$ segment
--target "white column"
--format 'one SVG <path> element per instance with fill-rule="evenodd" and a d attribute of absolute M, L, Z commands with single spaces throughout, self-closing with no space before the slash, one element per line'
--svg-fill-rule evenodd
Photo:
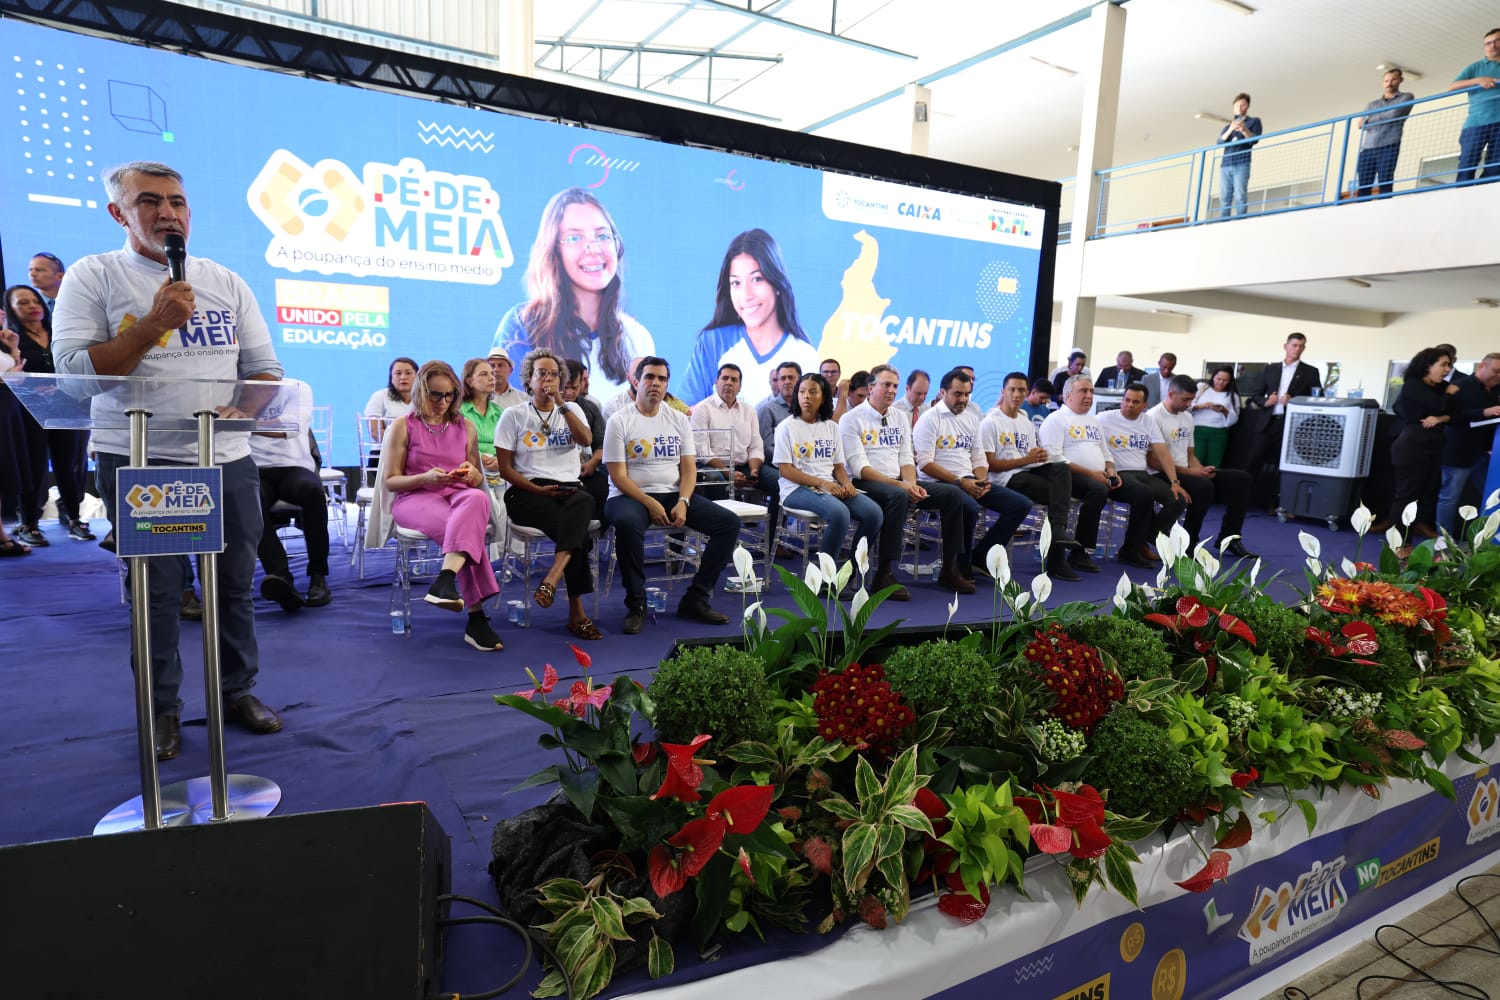
<path fill-rule="evenodd" d="M 1060 343 L 1052 344 L 1052 356 L 1065 360 L 1068 351 L 1075 346 L 1090 354 L 1090 370 L 1099 369 L 1092 356 L 1092 341 L 1097 299 L 1080 296 L 1087 237 L 1097 229 L 1100 202 L 1099 179 L 1094 171 L 1110 166 L 1114 151 L 1126 16 L 1125 8 L 1112 3 L 1102 3 L 1095 7 L 1087 23 L 1087 40 L 1081 51 L 1093 57 L 1084 61 L 1084 91 L 1079 141 L 1071 238 L 1076 247 L 1075 252 L 1060 256 L 1054 289 L 1061 303 Z M 1068 263 L 1066 272 L 1061 269 L 1065 258 Z"/>
<path fill-rule="evenodd" d="M 911 84 L 906 89 L 906 100 L 902 103 L 911 110 L 910 142 L 907 152 L 916 155 L 927 156 L 929 151 L 929 134 L 932 112 L 932 96 L 929 88 L 918 84 Z"/>
<path fill-rule="evenodd" d="M 500 8 L 502 20 L 500 26 L 499 51 L 495 54 L 501 71 L 518 76 L 531 77 L 535 75 L 534 64 L 534 0 L 504 0 Z"/>

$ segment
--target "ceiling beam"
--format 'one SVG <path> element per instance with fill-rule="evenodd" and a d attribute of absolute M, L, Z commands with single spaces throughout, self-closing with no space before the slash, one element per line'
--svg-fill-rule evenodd
<path fill-rule="evenodd" d="M 1152 294 L 1140 297 L 1143 301 L 1278 318 L 1382 329 L 1386 327 L 1393 315 L 1377 310 L 1346 307 L 1218 290 L 1202 290 Z"/>
<path fill-rule="evenodd" d="M 695 6 L 737 14 L 779 27 L 808 34 L 826 40 L 846 44 L 879 54 L 912 61 L 918 59 L 915 55 L 894 50 L 831 32 L 815 28 L 746 7 L 741 7 L 723 0 L 690 0 Z"/>

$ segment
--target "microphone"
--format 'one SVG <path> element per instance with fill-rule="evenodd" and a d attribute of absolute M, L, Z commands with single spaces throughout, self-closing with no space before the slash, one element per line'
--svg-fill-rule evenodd
<path fill-rule="evenodd" d="M 185 281 L 185 267 L 187 255 L 184 237 L 177 233 L 167 233 L 164 239 L 164 249 L 168 265 L 170 278 L 173 283 Z M 185 325 L 181 332 L 188 332 Z"/>
<path fill-rule="evenodd" d="M 185 281 L 185 266 L 187 254 L 184 237 L 177 233 L 167 233 L 164 240 L 164 248 L 172 283 Z"/>

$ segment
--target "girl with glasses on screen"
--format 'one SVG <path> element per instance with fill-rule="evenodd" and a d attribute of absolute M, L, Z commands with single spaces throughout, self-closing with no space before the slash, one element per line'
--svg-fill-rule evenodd
<path fill-rule="evenodd" d="M 545 207 L 527 267 L 528 301 L 512 308 L 501 320 L 492 343 L 514 357 L 536 347 L 548 349 L 560 358 L 585 360 L 596 381 L 602 378 L 616 388 L 625 387 L 630 358 L 656 354 L 654 342 L 649 332 L 623 309 L 622 297 L 624 244 L 613 221 L 600 201 L 584 189 L 575 187 L 555 194 Z"/>
<path fill-rule="evenodd" d="M 385 488 L 394 494 L 390 515 L 399 526 L 420 532 L 441 545 L 443 568 L 425 596 L 426 602 L 451 611 L 469 610 L 464 641 L 479 651 L 498 651 L 504 648 L 483 610 L 483 602 L 498 592 L 498 583 L 487 557 L 486 538 L 492 507 L 484 483 L 477 445 L 477 430 L 460 413 L 460 380 L 446 362 L 428 361 L 418 370 L 412 392 L 412 412 L 394 422 L 387 436 Z"/>
<path fill-rule="evenodd" d="M 800 322 L 791 285 L 779 246 L 769 233 L 759 228 L 739 233 L 728 246 L 719 271 L 713 317 L 698 336 L 694 351 L 679 389 L 680 397 L 693 406 L 711 393 L 721 366 L 732 362 L 743 372 L 740 401 L 753 407 L 769 395 L 768 376 L 787 361 L 796 362 L 804 371 L 818 368 L 818 356 Z"/>

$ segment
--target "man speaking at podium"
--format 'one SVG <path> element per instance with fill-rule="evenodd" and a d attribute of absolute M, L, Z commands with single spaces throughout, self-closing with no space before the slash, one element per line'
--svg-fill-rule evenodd
<path fill-rule="evenodd" d="M 133 162 L 105 171 L 109 215 L 127 231 L 124 248 L 84 258 L 71 267 L 56 304 L 54 335 L 58 371 L 66 374 L 220 380 L 279 380 L 283 374 L 255 298 L 243 280 L 223 266 L 202 258 L 187 259 L 182 280 L 171 280 L 167 252 L 169 237 L 189 238 L 191 213 L 179 173 L 162 163 Z M 259 669 L 251 587 L 261 527 L 258 475 L 250 455 L 248 433 L 216 433 L 214 462 L 223 467 L 223 552 L 218 561 L 220 649 L 225 714 L 257 734 L 280 730 L 279 717 L 251 693 Z M 185 586 L 178 556 L 149 559 L 150 629 L 156 754 L 163 761 L 177 756 L 181 748 L 179 687 L 184 673 L 178 650 L 179 607 Z M 98 485 L 113 519 L 117 470 L 130 462 L 124 401 L 109 393 L 92 399 L 95 428 Z M 196 433 L 157 432 L 148 436 L 150 465 L 197 465 Z M 174 408 L 170 390 L 152 395 L 157 417 L 192 417 L 193 402 L 185 398 Z"/>

